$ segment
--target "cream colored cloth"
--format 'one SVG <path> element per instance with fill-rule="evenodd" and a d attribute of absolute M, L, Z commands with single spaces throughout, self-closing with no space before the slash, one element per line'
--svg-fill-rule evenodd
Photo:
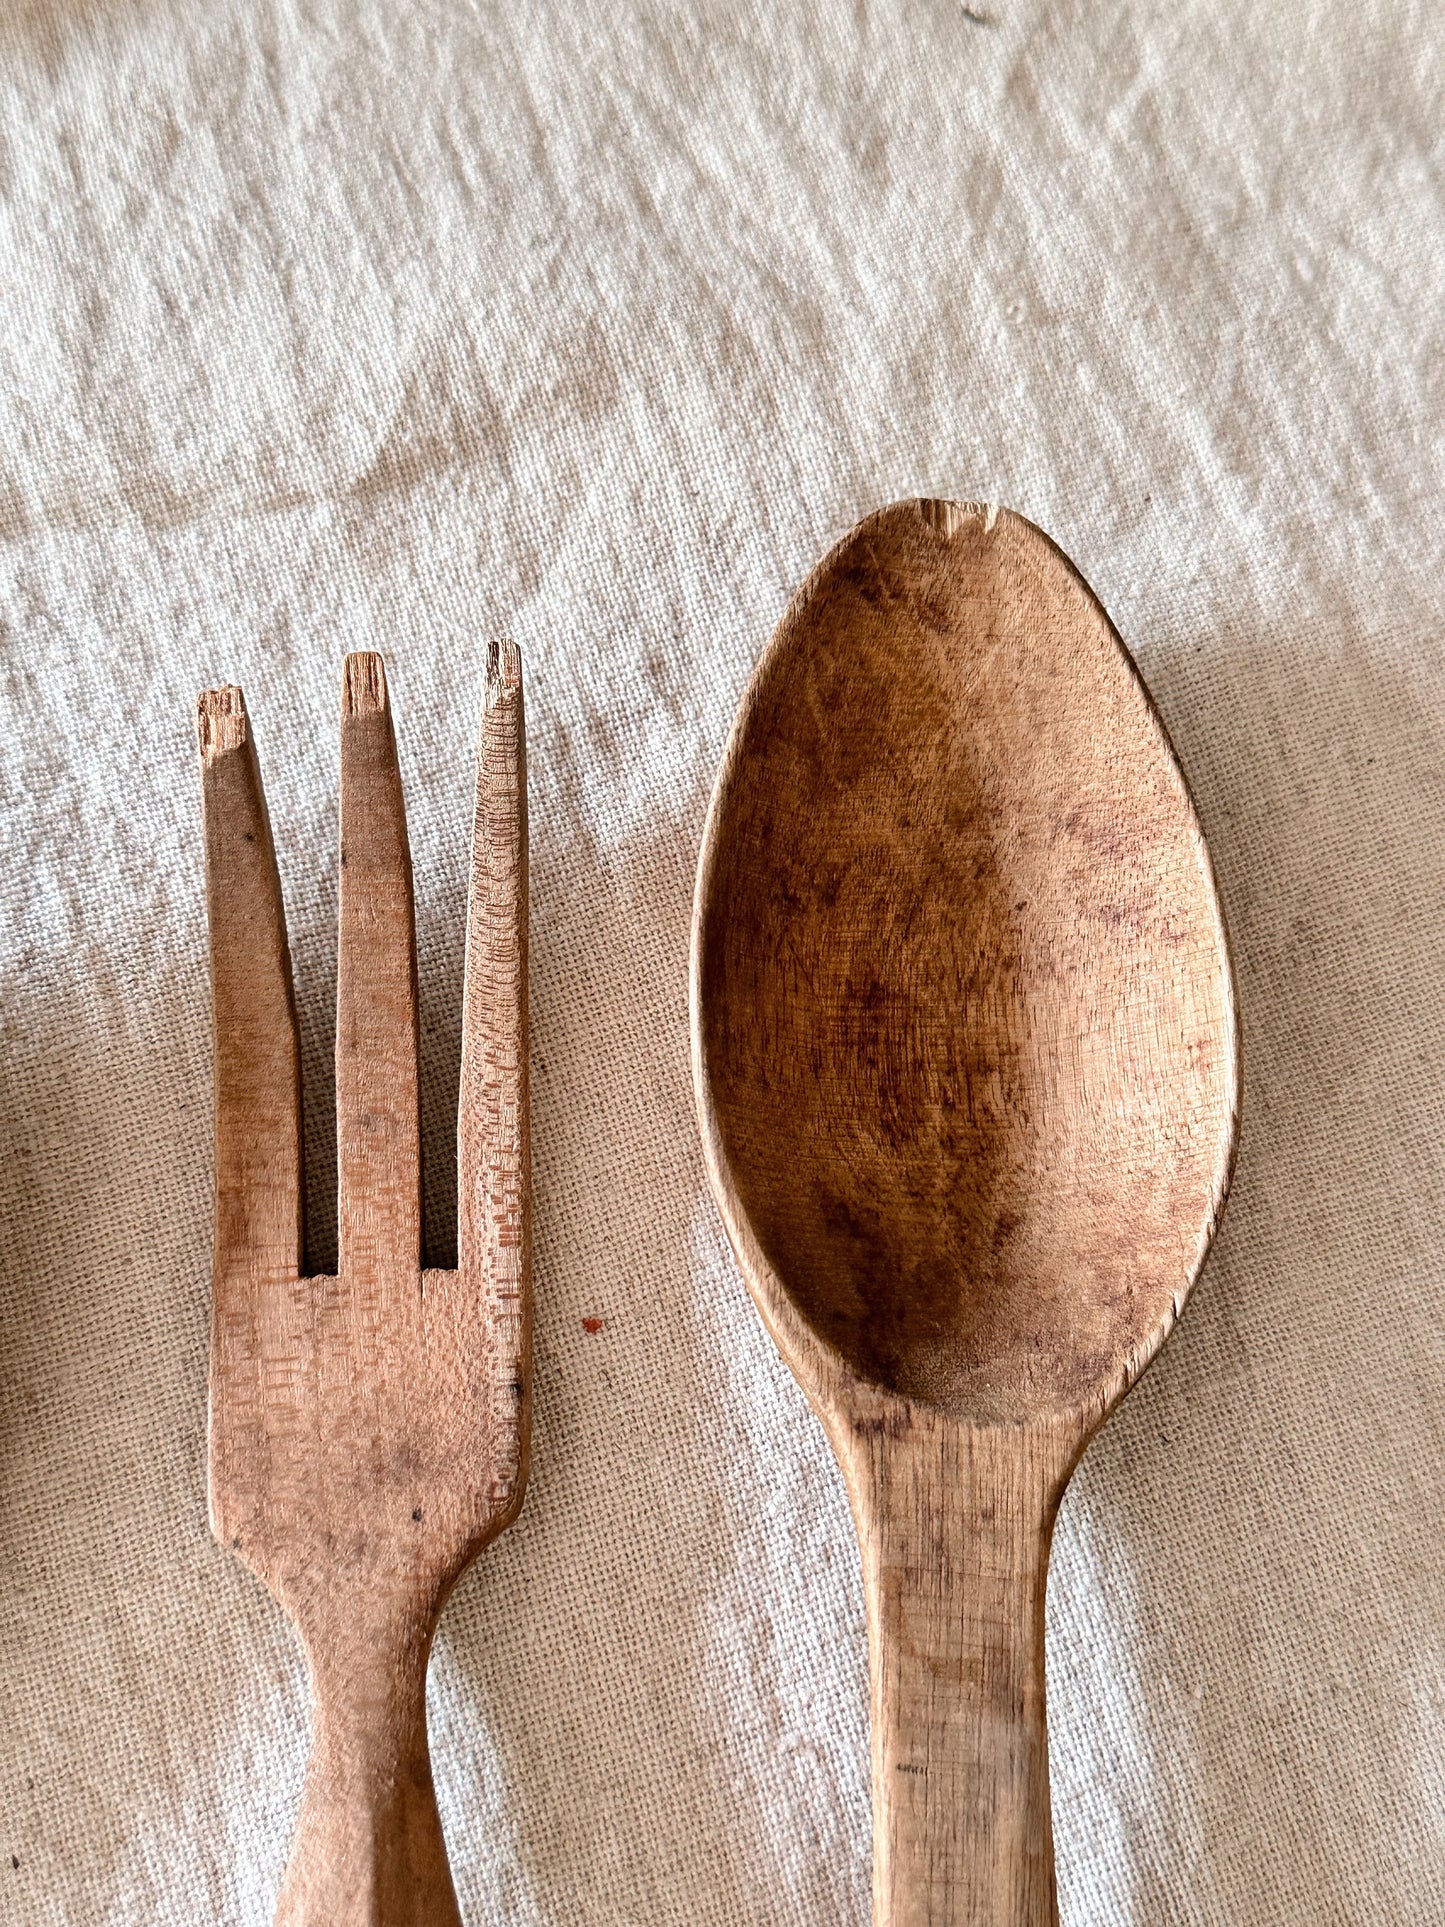
<path fill-rule="evenodd" d="M 305 1762 L 304 1669 L 283 1615 L 207 1535 L 203 1491 L 210 1206 L 209 1009 L 192 704 L 202 685 L 239 680 L 251 705 L 277 834 L 304 1020 L 316 1260 L 334 1249 L 327 1040 L 334 1007 L 336 718 L 342 652 L 382 649 L 393 683 L 416 861 L 433 1254 L 448 1250 L 471 755 L 488 636 L 516 635 L 528 672 L 532 806 L 537 1325 L 535 1474 L 521 1521 L 469 1574 L 445 1616 L 430 1687 L 438 1787 L 466 1921 L 619 1927 L 867 1922 L 870 1870 L 864 1630 L 855 1548 L 834 1461 L 746 1299 L 705 1187 L 691 1111 L 685 989 L 689 895 L 707 791 L 737 696 L 793 585 L 857 516 L 916 492 L 1006 501 L 1044 525 L 1083 569 L 1138 655 L 1196 789 L 1236 940 L 1246 1032 L 1246 1128 L 1228 1225 L 1179 1333 L 1081 1465 L 1057 1531 L 1049 1600 L 1051 1756 L 1063 1923 L 1430 1926 L 1445 1919 L 1445 437 L 1445 64 L 1437 8 L 859 0 L 855 6 L 486 6 L 453 0 L 9 0 L 0 14 L 0 1311 L 0 1920 L 26 1926 L 270 1921 Z"/>

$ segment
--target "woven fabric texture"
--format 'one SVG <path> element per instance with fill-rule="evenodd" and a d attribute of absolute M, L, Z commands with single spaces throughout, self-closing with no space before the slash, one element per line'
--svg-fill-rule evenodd
<path fill-rule="evenodd" d="M 313 1265 L 333 1262 L 336 713 L 343 651 L 381 649 L 393 686 L 417 877 L 431 1255 L 454 1249 L 454 1130 L 471 760 L 489 636 L 516 636 L 529 678 L 537 1344 L 535 1473 L 521 1521 L 469 1573 L 443 1619 L 429 1701 L 439 1795 L 467 1923 L 727 1927 L 869 1919 L 866 1651 L 856 1549 L 835 1462 L 749 1304 L 706 1189 L 692 1116 L 685 994 L 691 884 L 710 779 L 747 674 L 794 585 L 854 519 L 913 493 L 1004 501 L 1047 528 L 1099 592 L 1152 684 L 1198 798 L 1237 947 L 1246 1047 L 1245 1133 L 1227 1226 L 1178 1334 L 1083 1460 L 1057 1529 L 1048 1606 L 1051 1762 L 1064 1927 L 1427 1927 L 1445 1918 L 1445 1324 L 1445 45 L 1434 6 L 1013 0 L 579 6 L 427 0 L 6 0 L 0 47 L 0 1919 L 34 1927 L 270 1922 L 305 1764 L 305 1669 L 284 1616 L 207 1535 L 204 1454 L 211 1162 L 209 997 L 193 710 L 201 686 L 241 682 L 253 713 L 283 872 L 304 1032 Z"/>

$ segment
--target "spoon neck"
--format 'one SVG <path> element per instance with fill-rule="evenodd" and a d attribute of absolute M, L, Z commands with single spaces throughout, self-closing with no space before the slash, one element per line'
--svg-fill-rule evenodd
<path fill-rule="evenodd" d="M 959 1920 L 1007 1921 L 1010 1927 L 1055 1927 L 1057 1916 L 1051 1832 L 1045 1707 L 1044 1600 L 1052 1528 L 1074 1453 L 1060 1428 L 976 1427 L 901 1403 L 876 1421 L 855 1424 L 843 1458 L 861 1546 L 869 1627 L 873 1756 L 875 1927 Z"/>
<path fill-rule="evenodd" d="M 1027 1423 L 972 1422 L 880 1392 L 870 1406 L 859 1401 L 829 1427 L 848 1485 L 857 1525 L 881 1554 L 908 1560 L 922 1547 L 969 1562 L 987 1557 L 989 1547 L 1008 1554 L 1010 1572 L 1017 1572 L 1019 1560 L 1046 1568 L 1053 1525 L 1063 1493 L 1086 1440 L 1077 1417 L 1043 1419 Z"/>

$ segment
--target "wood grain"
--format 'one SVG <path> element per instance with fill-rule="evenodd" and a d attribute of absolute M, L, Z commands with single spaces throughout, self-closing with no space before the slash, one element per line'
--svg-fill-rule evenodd
<path fill-rule="evenodd" d="M 209 1454 L 212 1529 L 285 1605 L 304 1641 L 312 1680 L 313 1738 L 302 1805 L 276 1919 L 289 1927 L 454 1927 L 459 1919 L 432 1788 L 424 1684 L 433 1633 L 447 1593 L 475 1554 L 516 1515 L 524 1491 L 529 1443 L 530 1305 L 525 757 L 519 658 L 509 644 L 492 652 L 480 743 L 467 946 L 459 1140 L 459 1270 L 422 1270 L 415 936 L 405 812 L 383 665 L 375 654 L 346 659 L 341 718 L 341 875 L 336 1054 L 340 1244 L 339 1275 L 303 1278 L 299 1047 L 281 894 L 254 744 L 240 690 L 207 691 L 199 703 L 215 1026 L 216 1203 Z"/>
<path fill-rule="evenodd" d="M 1043 1698 L 1043 1602 L 1051 1528 L 1066 1481 L 1088 1438 L 1158 1349 L 1177 1318 L 1213 1236 L 1232 1165 L 1238 1105 L 1238 1040 L 1232 977 L 1214 879 L 1195 813 L 1157 712 L 1101 607 L 1059 550 L 1022 518 L 976 504 L 903 503 L 860 524 L 820 565 L 788 610 L 746 694 L 713 795 L 697 882 L 692 973 L 694 1072 L 708 1169 L 740 1264 L 766 1322 L 827 1428 L 846 1477 L 862 1547 L 873 1681 L 876 1922 L 1049 1924 L 1055 1916 Z"/>

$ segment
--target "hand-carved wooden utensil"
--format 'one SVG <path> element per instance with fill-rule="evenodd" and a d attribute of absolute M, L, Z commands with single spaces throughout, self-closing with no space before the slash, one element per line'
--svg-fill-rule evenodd
<path fill-rule="evenodd" d="M 216 1215 L 210 1397 L 210 1501 L 213 1529 L 288 1610 L 305 1644 L 312 1682 L 313 1740 L 300 1814 L 276 1919 L 286 1927 L 459 1927 L 434 1792 L 426 1736 L 425 1679 L 435 1625 L 448 1592 L 476 1553 L 517 1515 L 526 1478 L 529 1434 L 530 1305 L 525 754 L 519 655 L 510 643 L 492 651 L 480 740 L 465 970 L 459 1118 L 459 1269 L 422 1270 L 417 995 L 411 870 L 399 770 L 381 658 L 365 653 L 346 658 L 341 721 L 341 875 L 336 1069 L 339 1170 L 339 1276 L 303 1277 L 300 1053 L 282 899 L 255 749 L 239 689 L 207 691 L 199 702 L 214 1006 Z"/>
<path fill-rule="evenodd" d="M 711 803 L 698 879 L 691 962 L 694 1071 L 706 1159 L 730 1237 L 761 1314 L 825 1426 L 844 1471 L 863 1555 L 872 1680 L 875 1921 L 882 1927 L 1038 1927 L 1056 1920 L 1044 1712 L 1044 1594 L 1051 1531 L 1064 1486 L 1087 1441 L 1169 1334 L 1206 1253 L 1229 1181 L 1237 1116 L 1237 1030 L 1231 970 L 1210 863 L 1184 782 L 1155 709 L 1103 610 L 1060 551 L 1021 517 L 968 504 L 913 502 L 871 516 L 828 555 L 788 610 L 745 696 Z"/>

